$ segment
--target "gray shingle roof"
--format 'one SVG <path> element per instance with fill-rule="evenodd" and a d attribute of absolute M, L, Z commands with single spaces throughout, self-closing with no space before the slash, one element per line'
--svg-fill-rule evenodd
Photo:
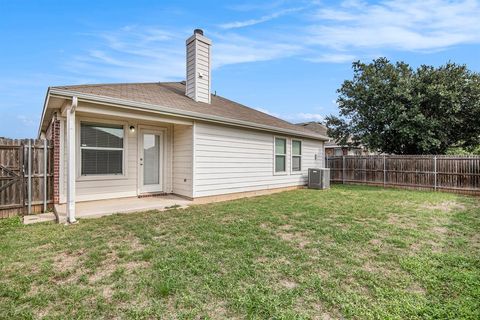
<path fill-rule="evenodd" d="M 194 112 L 202 114 L 206 116 L 214 116 L 228 119 L 244 121 L 257 124 L 264 125 L 286 130 L 294 130 L 300 135 L 306 135 L 326 140 L 326 137 L 310 130 L 290 123 L 286 121 L 248 107 L 217 95 L 211 95 L 211 104 L 194 101 L 185 95 L 185 86 L 184 82 L 158 82 L 156 83 L 130 83 L 108 84 L 81 85 L 63 86 L 52 87 L 52 89 L 66 90 L 80 93 L 143 103 L 176 109 L 177 111 Z"/>

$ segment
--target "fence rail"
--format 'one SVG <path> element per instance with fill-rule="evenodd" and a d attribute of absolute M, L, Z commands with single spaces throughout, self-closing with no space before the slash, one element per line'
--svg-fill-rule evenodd
<path fill-rule="evenodd" d="M 330 168 L 331 182 L 378 185 L 421 189 L 430 189 L 480 195 L 480 156 L 422 156 L 377 155 L 373 156 L 338 156 L 326 157 L 326 166 Z"/>
<path fill-rule="evenodd" d="M 53 174 L 53 150 L 50 144 L 47 140 L 20 139 L 10 139 L 0 138 L 0 218 L 47 211 L 52 202 L 53 190 L 52 180 Z"/>

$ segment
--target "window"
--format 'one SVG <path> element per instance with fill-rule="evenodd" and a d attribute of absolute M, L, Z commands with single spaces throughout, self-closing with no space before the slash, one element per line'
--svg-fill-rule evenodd
<path fill-rule="evenodd" d="M 286 139 L 284 138 L 275 138 L 275 171 L 276 173 L 281 172 L 286 172 Z"/>
<path fill-rule="evenodd" d="M 292 140 L 292 171 L 297 172 L 301 171 L 302 169 L 301 165 L 302 151 L 302 141 L 298 140 Z"/>
<path fill-rule="evenodd" d="M 81 166 L 81 175 L 118 175 L 123 174 L 123 150 L 124 130 L 122 125 L 113 125 L 86 123 L 81 123 L 80 134 Z"/>

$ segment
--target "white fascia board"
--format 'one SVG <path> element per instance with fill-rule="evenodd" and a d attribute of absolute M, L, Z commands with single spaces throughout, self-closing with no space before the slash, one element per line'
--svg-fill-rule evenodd
<path fill-rule="evenodd" d="M 161 114 L 211 122 L 219 123 L 260 130 L 291 135 L 296 136 L 309 138 L 324 141 L 330 140 L 326 137 L 321 135 L 311 135 L 294 130 L 284 129 L 267 125 L 264 125 L 246 121 L 211 115 L 206 116 L 205 114 L 190 111 L 180 110 L 164 106 L 116 98 L 100 96 L 91 94 L 87 94 L 74 91 L 51 88 L 49 91 L 51 96 L 57 96 L 71 99 L 72 96 L 77 96 L 80 101 L 99 103 L 118 107 L 127 108 L 141 109 L 145 111 L 154 112 Z"/>

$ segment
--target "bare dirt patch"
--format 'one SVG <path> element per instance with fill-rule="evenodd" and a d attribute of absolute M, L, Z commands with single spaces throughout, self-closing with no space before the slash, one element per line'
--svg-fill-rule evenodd
<path fill-rule="evenodd" d="M 120 266 L 125 267 L 126 270 L 130 272 L 135 270 L 140 269 L 146 268 L 150 266 L 150 263 L 145 261 L 130 261 Z"/>
<path fill-rule="evenodd" d="M 305 301 L 304 298 L 300 298 L 296 303 L 294 309 L 300 311 L 308 311 L 309 316 L 313 319 L 318 320 L 323 320 L 342 319 L 340 313 L 336 310 L 331 311 L 327 310 L 320 301 Z"/>
<path fill-rule="evenodd" d="M 106 299 L 110 299 L 113 295 L 114 291 L 112 287 L 110 286 L 106 286 L 102 288 L 102 296 Z"/>
<path fill-rule="evenodd" d="M 437 234 L 443 235 L 447 233 L 448 231 L 449 230 L 445 227 L 440 226 L 436 226 L 432 228 L 432 231 Z"/>
<path fill-rule="evenodd" d="M 290 279 L 281 279 L 280 282 L 279 282 L 282 287 L 289 289 L 293 289 L 297 287 L 298 285 L 298 283 Z"/>
<path fill-rule="evenodd" d="M 217 301 L 215 300 L 211 302 L 206 306 L 206 312 L 208 315 L 210 319 L 232 319 L 232 316 L 228 314 L 227 310 L 226 303 L 222 301 Z"/>
<path fill-rule="evenodd" d="M 61 252 L 57 254 L 54 263 L 54 268 L 57 270 L 67 270 L 71 269 L 76 266 L 81 257 L 84 255 L 84 250 L 78 250 L 80 251 L 72 252 L 73 253 L 65 252 Z"/>
<path fill-rule="evenodd" d="M 117 266 L 117 257 L 116 253 L 112 252 L 108 253 L 105 259 L 102 263 L 97 269 L 95 273 L 91 274 L 89 277 L 89 282 L 96 282 L 111 275 L 115 270 Z"/>
<path fill-rule="evenodd" d="M 391 274 L 391 270 L 387 269 L 382 266 L 375 263 L 371 261 L 367 261 L 363 266 L 362 269 L 367 272 L 370 273 L 381 274 L 387 276 Z"/>
<path fill-rule="evenodd" d="M 408 287 L 407 290 L 408 291 L 412 293 L 421 294 L 419 295 L 424 295 L 426 294 L 426 290 L 421 286 L 417 283 L 414 283 Z"/>
<path fill-rule="evenodd" d="M 418 227 L 418 224 L 414 221 L 412 217 L 406 216 L 400 216 L 396 214 L 390 214 L 387 219 L 387 223 L 391 225 L 393 225 L 399 228 L 406 229 L 414 229 Z"/>
<path fill-rule="evenodd" d="M 278 229 L 275 234 L 281 239 L 284 241 L 289 242 L 295 243 L 300 249 L 304 249 L 306 246 L 310 244 L 310 240 L 308 239 L 306 234 L 303 232 L 294 231 L 292 226 L 287 224 L 280 227 Z"/>

